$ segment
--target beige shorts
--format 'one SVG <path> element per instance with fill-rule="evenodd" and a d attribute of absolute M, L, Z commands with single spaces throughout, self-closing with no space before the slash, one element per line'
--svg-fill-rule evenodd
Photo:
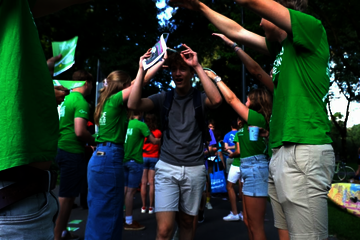
<path fill-rule="evenodd" d="M 273 150 L 273 153 L 269 168 L 269 186 L 268 190 L 271 201 L 274 217 L 275 227 L 281 229 L 288 229 L 290 235 L 290 239 L 312 240 L 313 239 L 324 239 L 328 237 L 328 219 L 327 194 L 331 186 L 331 182 L 333 177 L 335 160 L 333 148 L 330 144 L 322 145 L 285 145 Z"/>
<path fill-rule="evenodd" d="M 198 211 L 202 194 L 206 180 L 206 172 L 205 165 L 193 166 L 178 166 L 169 164 L 163 161 L 159 160 L 155 166 L 155 212 L 174 211 L 181 211 L 189 215 L 194 216 L 198 215 Z"/>

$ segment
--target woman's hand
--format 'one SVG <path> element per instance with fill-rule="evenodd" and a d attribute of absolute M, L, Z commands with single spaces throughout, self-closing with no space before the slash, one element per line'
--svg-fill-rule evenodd
<path fill-rule="evenodd" d="M 231 47 L 234 43 L 233 41 L 232 41 L 224 35 L 222 34 L 214 33 L 211 35 L 216 36 L 222 39 L 225 43 L 226 44 Z"/>
<path fill-rule="evenodd" d="M 204 70 L 208 77 L 212 80 L 217 76 L 214 72 L 208 70 Z"/>
<path fill-rule="evenodd" d="M 144 55 L 140 57 L 139 66 L 139 68 L 143 68 L 143 60 L 149 58 L 151 54 L 151 48 L 149 49 L 148 50 Z"/>

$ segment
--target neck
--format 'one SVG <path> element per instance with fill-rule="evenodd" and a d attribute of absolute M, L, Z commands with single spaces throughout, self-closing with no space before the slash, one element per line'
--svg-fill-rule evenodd
<path fill-rule="evenodd" d="M 191 85 L 187 86 L 183 88 L 175 88 L 176 92 L 179 96 L 184 96 L 188 94 L 191 88 Z"/>
<path fill-rule="evenodd" d="M 75 88 L 71 91 L 76 92 L 78 92 L 82 94 L 84 97 L 85 89 L 82 87 L 78 87 L 80 88 Z"/>

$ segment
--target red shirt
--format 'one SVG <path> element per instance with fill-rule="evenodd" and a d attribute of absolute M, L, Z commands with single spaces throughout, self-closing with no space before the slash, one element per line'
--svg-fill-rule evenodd
<path fill-rule="evenodd" d="M 144 139 L 143 152 L 143 157 L 154 158 L 159 158 L 159 155 L 160 145 L 155 145 L 147 141 L 148 138 L 146 138 Z M 151 131 L 151 134 L 156 138 L 161 138 L 162 134 L 160 130 L 156 129 L 156 130 Z"/>

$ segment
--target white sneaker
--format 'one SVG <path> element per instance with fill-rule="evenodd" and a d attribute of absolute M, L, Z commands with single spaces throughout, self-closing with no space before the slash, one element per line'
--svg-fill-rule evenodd
<path fill-rule="evenodd" d="M 155 213 L 154 212 L 154 207 L 149 207 L 148 213 L 151 214 Z"/>
<path fill-rule="evenodd" d="M 240 213 L 238 215 L 240 220 L 243 221 L 243 214 L 240 210 Z"/>
<path fill-rule="evenodd" d="M 230 214 L 224 217 L 223 218 L 224 221 L 238 221 L 240 220 L 240 216 L 238 215 L 234 215 L 231 211 Z"/>
<path fill-rule="evenodd" d="M 141 209 L 141 213 L 146 213 L 146 209 L 147 211 L 146 207 L 144 208 L 142 207 Z"/>
<path fill-rule="evenodd" d="M 206 202 L 206 203 L 205 207 L 210 210 L 210 209 L 214 209 L 213 208 L 210 202 Z"/>

